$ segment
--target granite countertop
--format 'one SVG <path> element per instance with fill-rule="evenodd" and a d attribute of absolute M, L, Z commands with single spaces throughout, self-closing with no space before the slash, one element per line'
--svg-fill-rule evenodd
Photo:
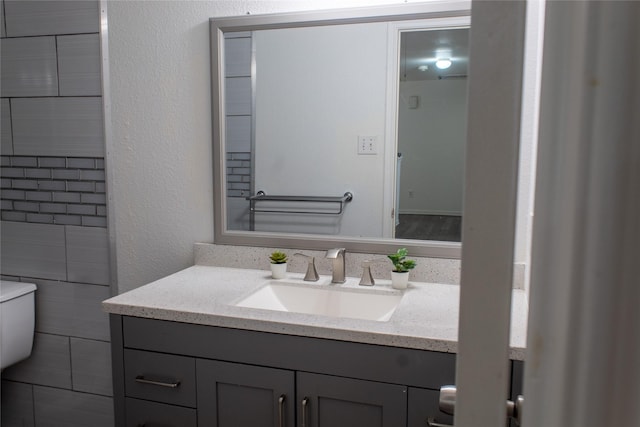
<path fill-rule="evenodd" d="M 455 353 L 457 349 L 459 286 L 439 284 L 411 282 L 405 292 L 392 289 L 389 280 L 376 279 L 376 285 L 368 290 L 393 293 L 404 292 L 402 300 L 389 321 L 374 321 L 331 317 L 239 307 L 233 305 L 272 279 L 269 271 L 196 265 L 141 287 L 103 301 L 103 308 L 108 313 L 146 318 L 285 334 Z M 524 291 L 514 289 L 512 303 L 512 318 L 509 357 L 515 360 L 524 360 L 526 337 L 526 304 Z M 362 289 L 358 278 L 348 277 L 346 284 L 330 284 L 330 276 L 321 276 L 318 282 L 303 282 L 303 274 L 287 272 L 287 278 L 279 281 L 303 284 L 307 286 L 331 286 Z"/>

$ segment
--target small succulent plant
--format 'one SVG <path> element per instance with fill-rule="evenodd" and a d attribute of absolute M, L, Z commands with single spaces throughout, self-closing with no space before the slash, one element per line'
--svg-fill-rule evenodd
<path fill-rule="evenodd" d="M 283 264 L 287 262 L 287 255 L 283 252 L 276 250 L 270 256 L 270 262 L 273 264 Z"/>
<path fill-rule="evenodd" d="M 412 269 L 417 265 L 415 260 L 406 259 L 408 252 L 406 248 L 399 248 L 395 254 L 388 255 L 388 257 L 392 262 L 394 267 L 393 271 L 398 272 L 407 272 Z"/>

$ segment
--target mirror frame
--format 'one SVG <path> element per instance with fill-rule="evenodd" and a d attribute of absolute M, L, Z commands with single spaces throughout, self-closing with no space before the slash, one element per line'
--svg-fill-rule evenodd
<path fill-rule="evenodd" d="M 414 20 L 471 16 L 471 1 L 435 1 L 427 3 L 407 3 L 389 6 L 377 6 L 326 10 L 210 18 L 212 103 L 213 172 L 214 184 L 214 244 L 316 250 L 324 250 L 337 247 L 343 247 L 352 252 L 384 254 L 395 252 L 398 248 L 406 247 L 412 256 L 459 259 L 461 255 L 461 242 L 430 241 L 403 239 L 351 237 L 328 235 L 227 230 L 226 212 L 225 167 L 224 74 L 224 33 L 256 30 L 381 22 L 393 22 Z"/>

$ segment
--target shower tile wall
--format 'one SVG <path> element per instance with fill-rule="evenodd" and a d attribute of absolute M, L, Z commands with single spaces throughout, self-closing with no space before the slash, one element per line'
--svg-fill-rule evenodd
<path fill-rule="evenodd" d="M 243 198 L 248 196 L 251 192 L 252 144 L 251 138 L 252 120 L 252 92 L 251 61 L 252 37 L 251 32 L 225 33 L 225 88 L 226 110 L 226 139 L 227 197 Z"/>
<path fill-rule="evenodd" d="M 0 50 L 1 220 L 1 278 L 36 283 L 36 333 L 32 357 L 2 372 L 2 426 L 113 426 L 108 317 L 102 312 L 100 302 L 110 296 L 109 257 L 108 249 L 100 56 L 100 14 L 98 1 L 24 1 L 0 0 Z"/>

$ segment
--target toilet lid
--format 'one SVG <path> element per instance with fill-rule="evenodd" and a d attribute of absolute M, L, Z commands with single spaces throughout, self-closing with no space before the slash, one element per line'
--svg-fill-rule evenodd
<path fill-rule="evenodd" d="M 36 285 L 32 283 L 18 282 L 8 281 L 2 280 L 0 283 L 0 302 L 5 302 L 10 300 L 27 294 L 36 290 Z"/>

